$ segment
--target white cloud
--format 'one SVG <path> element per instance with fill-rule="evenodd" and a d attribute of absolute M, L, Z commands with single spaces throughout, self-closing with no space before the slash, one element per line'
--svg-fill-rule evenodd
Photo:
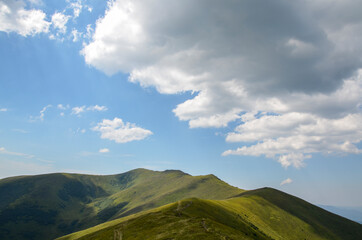
<path fill-rule="evenodd" d="M 77 0 L 66 0 L 66 1 L 68 4 L 67 8 L 72 10 L 73 12 L 73 18 L 74 20 L 79 17 L 83 9 L 85 9 L 89 12 L 92 12 L 93 8 L 85 3 L 87 1 Z"/>
<path fill-rule="evenodd" d="M 293 180 L 289 178 L 288 178 L 284 180 L 280 183 L 281 186 L 287 184 L 289 184 L 293 182 Z"/>
<path fill-rule="evenodd" d="M 237 127 L 234 132 L 228 134 L 226 140 L 230 142 L 249 142 L 255 144 L 250 146 L 244 146 L 235 150 L 228 150 L 223 153 L 224 156 L 228 155 L 255 156 L 265 155 L 270 158 L 277 158 L 283 167 L 287 167 L 291 165 L 297 168 L 302 168 L 304 159 L 311 157 L 310 153 L 342 153 L 361 154 L 362 150 L 358 148 L 355 144 L 362 140 L 362 114 L 350 114 L 342 118 L 332 119 L 322 118 L 312 114 L 298 113 L 291 112 L 283 115 L 264 115 L 259 118 L 253 119 L 242 124 Z"/>
<path fill-rule="evenodd" d="M 103 148 L 99 150 L 99 153 L 108 153 L 111 151 L 107 148 Z"/>
<path fill-rule="evenodd" d="M 78 128 L 76 130 L 70 129 L 70 130 L 74 135 L 83 134 L 86 132 L 86 129 Z"/>
<path fill-rule="evenodd" d="M 91 32 L 89 27 L 87 27 L 86 33 L 79 32 L 78 29 L 74 29 L 70 32 L 67 31 L 67 26 L 71 17 L 74 24 L 76 24 L 76 20 L 80 15 L 84 7 L 88 12 L 92 12 L 92 7 L 88 5 L 84 4 L 82 0 L 67 0 L 67 6 L 62 10 L 57 10 L 51 15 L 47 15 L 43 10 L 35 8 L 44 7 L 44 3 L 40 0 L 0 0 L 0 30 L 8 33 L 15 32 L 25 37 L 28 36 L 33 36 L 40 33 L 47 33 L 50 39 L 55 40 L 53 39 L 62 40 L 69 39 L 75 42 L 82 38 L 89 39 Z"/>
<path fill-rule="evenodd" d="M 53 14 L 51 18 L 52 20 L 52 24 L 53 28 L 58 30 L 58 33 L 65 34 L 67 29 L 66 25 L 70 17 L 70 16 L 64 14 L 59 12 L 57 12 Z"/>
<path fill-rule="evenodd" d="M 145 129 L 138 127 L 134 124 L 128 122 L 124 123 L 122 119 L 118 118 L 114 118 L 113 120 L 104 119 L 103 121 L 97 124 L 97 126 L 93 127 L 91 130 L 101 132 L 101 139 L 107 139 L 112 140 L 118 143 L 125 143 L 138 140 L 142 140 L 153 134 L 150 130 Z"/>
<path fill-rule="evenodd" d="M 66 109 L 62 104 L 58 104 L 57 107 L 58 109 L 65 110 Z"/>
<path fill-rule="evenodd" d="M 188 121 L 191 128 L 202 127 L 223 127 L 236 120 L 243 122 L 235 130 L 227 135 L 227 141 L 252 143 L 238 149 L 225 151 L 224 155 L 233 154 L 271 157 L 277 160 L 285 167 L 291 166 L 300 167 L 304 165 L 304 160 L 314 153 L 361 153 L 356 144 L 361 141 L 361 115 L 362 98 L 362 45 L 362 15 L 357 10 L 360 3 L 354 0 L 348 0 L 345 4 L 336 0 L 331 3 L 331 11 L 325 10 L 325 0 L 305 1 L 284 1 L 280 0 L 263 2 L 247 1 L 228 2 L 210 1 L 184 1 L 117 0 L 108 2 L 106 14 L 98 20 L 90 43 L 85 45 L 82 51 L 86 62 L 109 75 L 119 72 L 129 73 L 129 80 L 144 87 L 154 87 L 162 94 L 175 94 L 189 91 L 194 93 L 190 99 L 176 106 L 173 111 L 180 120 Z"/>
<path fill-rule="evenodd" d="M 58 103 L 57 108 L 61 110 L 66 110 L 70 108 L 70 106 L 68 105 L 59 104 Z"/>
<path fill-rule="evenodd" d="M 83 7 L 82 2 L 81 0 L 71 1 L 72 0 L 67 0 L 68 4 L 69 2 L 68 8 L 69 8 L 73 10 L 73 19 L 74 19 L 78 18 L 81 12 Z"/>
<path fill-rule="evenodd" d="M 74 107 L 72 109 L 72 114 L 80 116 L 80 114 L 85 112 L 88 111 L 98 112 L 102 111 L 106 111 L 109 109 L 105 106 L 93 105 L 86 107 L 88 106 L 82 105 L 84 106 Z"/>
<path fill-rule="evenodd" d="M 33 121 L 39 120 L 42 121 L 44 120 L 45 113 L 47 110 L 48 109 L 52 107 L 52 105 L 48 105 L 44 107 L 43 108 L 40 112 L 40 115 L 36 117 L 30 116 L 30 120 Z"/>
<path fill-rule="evenodd" d="M 77 29 L 73 29 L 71 33 L 73 38 L 74 39 L 71 41 L 76 42 L 82 37 L 82 33 L 78 32 L 78 30 Z"/>
<path fill-rule="evenodd" d="M 304 159 L 309 158 L 311 158 L 311 155 L 305 155 L 301 153 L 288 153 L 290 154 L 280 155 L 278 161 L 284 168 L 288 168 L 291 165 L 296 168 L 300 168 L 304 166 Z"/>
<path fill-rule="evenodd" d="M 42 122 L 44 120 L 44 116 L 45 112 L 48 108 L 52 107 L 52 105 L 48 105 L 44 107 L 40 112 L 39 120 L 40 119 Z"/>
<path fill-rule="evenodd" d="M 207 117 L 199 117 L 195 119 L 188 119 L 190 128 L 196 128 L 201 127 L 205 128 L 210 127 L 226 127 L 228 123 L 237 119 L 241 117 L 237 114 L 237 111 L 231 111 L 231 112 L 223 114 L 217 114 Z M 183 117 L 179 119 L 183 120 Z"/>
<path fill-rule="evenodd" d="M 28 158 L 32 158 L 35 156 L 33 155 L 23 153 L 13 152 L 6 150 L 4 147 L 0 147 L 0 154 L 9 155 Z"/>
<path fill-rule="evenodd" d="M 86 111 L 86 106 L 81 106 L 79 107 L 73 107 L 72 110 L 72 114 L 76 115 L 80 115 L 82 113 Z"/>
<path fill-rule="evenodd" d="M 5 112 L 9 110 L 6 108 L 0 108 L 0 112 Z"/>
<path fill-rule="evenodd" d="M 86 109 L 89 111 L 106 111 L 109 109 L 105 106 L 93 105 L 95 106 L 90 106 Z"/>
<path fill-rule="evenodd" d="M 22 129 L 12 129 L 12 131 L 21 133 L 25 134 L 29 133 L 29 131 Z"/>
<path fill-rule="evenodd" d="M 91 25 L 92 24 L 88 24 L 86 27 L 86 32 L 87 33 L 83 34 L 83 38 L 84 37 L 87 39 L 91 39 L 92 35 L 94 31 L 94 30 Z"/>
<path fill-rule="evenodd" d="M 0 3 L 0 31 L 8 32 L 15 32 L 23 36 L 33 35 L 41 33 L 47 33 L 49 30 L 50 22 L 46 21 L 46 15 L 43 11 L 35 9 L 25 9 L 25 5 L 24 1 L 20 0 L 2 0 Z"/>

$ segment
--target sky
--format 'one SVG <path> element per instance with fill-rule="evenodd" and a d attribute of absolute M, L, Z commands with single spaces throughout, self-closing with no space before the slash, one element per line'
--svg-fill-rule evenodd
<path fill-rule="evenodd" d="M 153 0 L 64 0 L 56 1 L 34 0 L 0 0 L 0 178 L 56 172 L 69 172 L 93 174 L 117 174 L 137 168 L 156 170 L 179 169 L 193 175 L 213 174 L 232 185 L 245 189 L 253 189 L 267 186 L 282 190 L 316 204 L 343 206 L 362 206 L 362 27 L 362 0 L 289 0 L 261 1 L 171 0 L 167 1 Z"/>

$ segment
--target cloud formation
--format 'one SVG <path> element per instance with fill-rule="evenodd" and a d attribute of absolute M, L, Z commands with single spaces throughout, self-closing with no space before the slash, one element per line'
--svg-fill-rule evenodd
<path fill-rule="evenodd" d="M 298 168 L 303 166 L 303 159 L 312 157 L 308 154 L 320 152 L 327 153 L 348 153 L 357 154 L 362 153 L 362 150 L 357 148 L 355 144 L 362 140 L 362 114 L 349 114 L 343 118 L 333 119 L 322 118 L 312 114 L 290 112 L 282 115 L 264 115 L 252 120 L 247 121 L 235 128 L 235 132 L 228 133 L 226 140 L 230 142 L 250 142 L 255 144 L 248 147 L 244 146 L 235 150 L 224 151 L 223 155 L 246 155 L 257 156 L 264 155 L 270 158 L 277 158 L 281 165 L 286 168 L 291 165 Z"/>
<path fill-rule="evenodd" d="M 150 130 L 145 129 L 138 127 L 134 124 L 127 122 L 123 122 L 123 120 L 119 118 L 115 118 L 112 120 L 105 119 L 96 126 L 92 128 L 93 131 L 97 131 L 101 133 L 101 139 L 107 139 L 112 140 L 118 143 L 125 143 L 138 140 L 142 140 L 153 134 Z"/>
<path fill-rule="evenodd" d="M 51 20 L 53 28 L 58 30 L 59 32 L 63 34 L 66 33 L 67 29 L 66 25 L 70 17 L 70 16 L 64 14 L 59 12 L 57 12 L 52 15 Z"/>
<path fill-rule="evenodd" d="M 75 42 L 79 40 L 88 40 L 90 36 L 91 24 L 87 25 L 87 27 L 82 30 L 77 23 L 77 19 L 81 14 L 83 9 L 87 9 L 87 12 L 92 12 L 92 7 L 88 5 L 82 0 L 66 0 L 66 5 L 62 10 L 58 9 L 50 14 L 48 9 L 43 7 L 47 4 L 39 0 L 0 0 L 0 30 L 8 33 L 13 32 L 22 35 L 23 37 L 34 36 L 41 33 L 45 33 L 50 39 L 58 40 L 62 41 L 67 40 L 71 40 Z M 70 32 L 67 27 L 72 27 Z M 69 19 L 73 19 L 70 23 Z"/>
<path fill-rule="evenodd" d="M 99 153 L 108 153 L 111 151 L 107 148 L 103 148 L 99 150 Z"/>
<path fill-rule="evenodd" d="M 68 105 L 58 104 L 57 107 L 58 109 L 63 110 L 69 109 L 71 107 Z"/>
<path fill-rule="evenodd" d="M 29 158 L 33 158 L 34 156 L 35 155 L 25 154 L 26 153 L 12 152 L 7 150 L 3 147 L 0 147 L 0 154 L 15 156 Z"/>
<path fill-rule="evenodd" d="M 66 1 L 68 4 L 67 8 L 71 9 L 73 12 L 73 19 L 74 19 L 78 18 L 83 9 L 85 9 L 89 12 L 92 12 L 93 8 L 85 3 L 83 3 L 87 1 L 77 0 L 66 0 Z"/>
<path fill-rule="evenodd" d="M 85 112 L 88 111 L 94 111 L 92 112 L 98 111 L 98 112 L 102 111 L 106 111 L 109 109 L 105 106 L 101 106 L 97 105 L 89 106 L 88 107 L 84 105 L 83 106 L 79 106 L 75 107 L 72 108 L 72 114 L 80 116 L 80 114 Z"/>
<path fill-rule="evenodd" d="M 280 183 L 280 186 L 287 184 L 289 184 L 293 182 L 293 180 L 289 178 L 288 178 L 284 180 Z"/>
<path fill-rule="evenodd" d="M 178 105 L 173 111 L 180 120 L 188 121 L 191 128 L 204 127 L 224 127 L 233 121 L 240 121 L 240 126 L 226 136 L 229 142 L 249 142 L 252 146 L 225 151 L 224 155 L 232 154 L 257 156 L 262 155 L 277 159 L 284 167 L 293 166 L 298 168 L 304 165 L 304 159 L 310 158 L 312 153 L 362 153 L 355 144 L 361 142 L 362 70 L 362 31 L 362 15 L 355 9 L 361 9 L 360 0 L 331 1 L 327 12 L 324 0 L 308 1 L 232 1 L 222 2 L 213 0 L 185 1 L 116 0 L 108 2 L 106 14 L 98 20 L 91 42 L 83 47 L 82 53 L 87 63 L 109 75 L 119 72 L 129 73 L 129 80 L 144 87 L 154 87 L 162 94 L 174 94 L 189 91 L 194 93 L 194 97 Z M 330 132 L 327 127 L 337 127 Z"/>
<path fill-rule="evenodd" d="M 40 115 L 35 117 L 34 116 L 30 116 L 30 121 L 36 121 L 38 120 L 43 121 L 44 119 L 45 113 L 47 110 L 48 109 L 52 107 L 53 106 L 49 104 L 49 105 L 46 106 L 42 108 L 41 112 L 40 110 Z"/>
<path fill-rule="evenodd" d="M 41 33 L 47 33 L 49 30 L 49 26 L 52 24 L 46 20 L 46 14 L 42 10 L 32 9 L 25 9 L 26 5 L 23 0 L 0 0 L 0 30 L 8 33 L 15 32 L 25 37 L 26 36 L 33 35 Z"/>

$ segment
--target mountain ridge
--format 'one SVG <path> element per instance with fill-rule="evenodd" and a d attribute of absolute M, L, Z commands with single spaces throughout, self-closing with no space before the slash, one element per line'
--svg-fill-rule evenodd
<path fill-rule="evenodd" d="M 170 203 L 188 197 L 196 197 L 220 199 L 240 193 L 244 190 L 233 187 L 215 177 L 209 176 L 192 176 L 179 170 L 155 171 L 144 169 L 135 169 L 124 173 L 109 175 L 98 175 L 62 173 L 56 173 L 31 176 L 20 176 L 7 178 L 0 180 L 0 224 L 0 239 L 46 239 L 58 237 L 66 234 L 93 226 L 106 221 Z M 24 230 L 19 232 L 18 228 Z"/>
<path fill-rule="evenodd" d="M 123 218 L 118 219 L 78 232 L 59 238 L 61 240 L 90 239 L 94 240 L 107 239 L 117 235 L 122 234 L 123 239 L 144 239 L 144 235 L 149 239 L 296 239 L 360 239 L 362 235 L 362 225 L 321 209 L 301 199 L 272 188 L 261 188 L 245 192 L 237 197 L 221 200 L 209 200 L 193 198 L 180 201 Z M 274 199 L 289 200 L 285 204 L 294 209 L 301 208 L 304 215 L 304 219 L 282 206 L 276 205 Z M 324 221 L 328 218 L 332 221 Z"/>
<path fill-rule="evenodd" d="M 145 169 L 135 169 L 124 173 L 109 175 L 99 175 L 64 173 L 56 173 L 31 176 L 18 176 L 0 180 L 0 239 L 46 239 L 60 237 L 66 235 L 72 239 L 82 230 L 95 236 L 99 233 L 112 237 L 122 233 L 130 237 L 125 239 L 142 239 L 142 234 L 151 234 L 156 239 L 164 239 L 168 238 L 177 239 L 187 238 L 192 239 L 218 239 L 222 238 L 235 239 L 269 239 L 299 239 L 341 239 L 362 239 L 362 225 L 328 212 L 301 199 L 278 190 L 267 187 L 248 191 L 231 186 L 213 174 L 196 176 L 192 176 L 179 170 L 154 171 Z M 120 224 L 123 230 L 109 228 L 113 223 Z M 166 229 L 156 223 L 161 222 L 173 229 Z M 83 239 L 92 239 L 86 234 Z"/>

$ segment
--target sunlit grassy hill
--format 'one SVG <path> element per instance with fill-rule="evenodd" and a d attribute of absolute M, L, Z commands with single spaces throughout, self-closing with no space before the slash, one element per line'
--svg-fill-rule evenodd
<path fill-rule="evenodd" d="M 77 231 L 120 217 L 157 207 L 183 199 L 193 197 L 211 199 L 222 199 L 237 195 L 245 191 L 229 185 L 212 175 L 202 176 L 191 176 L 180 171 L 172 170 L 160 172 L 143 169 L 137 169 L 122 174 L 105 176 L 101 176 L 61 173 L 31 176 L 14 177 L 0 180 L 0 239 L 52 239 L 72 232 Z"/>
<path fill-rule="evenodd" d="M 125 240 L 140 239 L 239 239 L 329 239 L 362 239 L 362 225 L 330 213 L 298 198 L 270 188 L 265 188 L 243 193 L 238 197 L 222 200 L 206 200 L 193 198 L 184 200 L 178 202 L 99 225 L 89 229 L 60 238 L 62 240 L 87 239 L 91 240 L 110 239 L 121 239 Z"/>

